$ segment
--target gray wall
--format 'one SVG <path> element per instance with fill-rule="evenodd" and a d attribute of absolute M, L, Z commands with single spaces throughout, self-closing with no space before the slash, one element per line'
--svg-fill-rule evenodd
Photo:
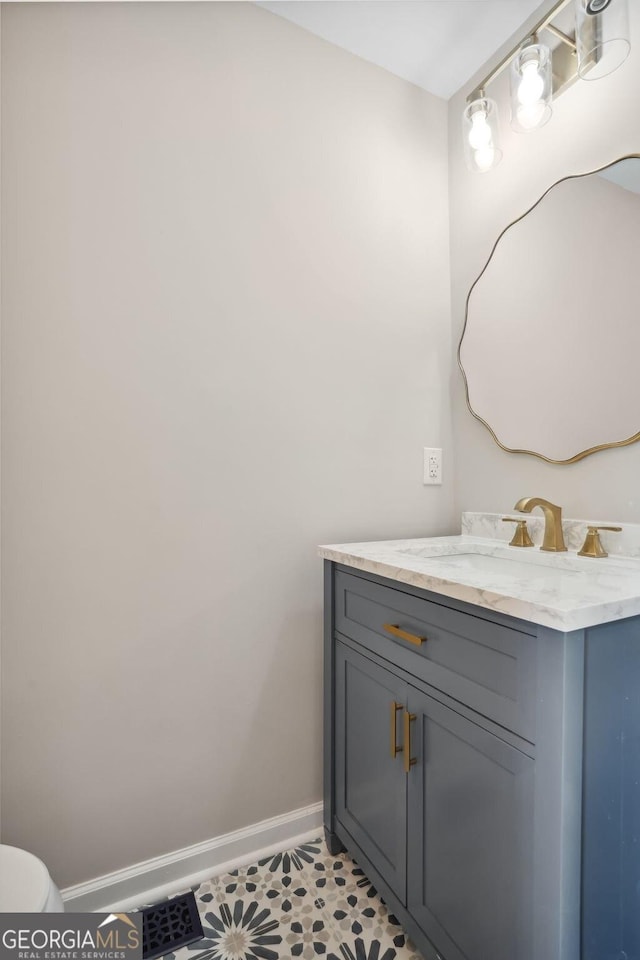
<path fill-rule="evenodd" d="M 447 104 L 249 3 L 6 4 L 2 10 L 3 612 L 3 839 L 43 856 L 59 884 L 71 884 L 320 800 L 321 576 L 316 543 L 441 533 L 453 529 L 452 486 L 422 486 L 422 446 L 443 445 L 450 479 Z"/>
<path fill-rule="evenodd" d="M 450 222 L 453 340 L 456 345 L 462 329 L 466 295 L 484 265 L 501 230 L 532 205 L 549 186 L 562 176 L 589 171 L 627 153 L 640 153 L 640 3 L 630 3 L 633 48 L 630 57 L 618 71 L 597 82 L 578 82 L 556 101 L 552 119 L 543 129 L 528 135 L 515 135 L 508 126 L 508 93 L 506 76 L 489 89 L 502 106 L 503 162 L 487 175 L 475 175 L 465 170 L 461 140 L 461 115 L 466 96 L 473 88 L 472 82 L 449 102 L 450 176 Z M 551 465 L 531 457 L 504 453 L 494 442 L 487 431 L 466 409 L 461 377 L 453 363 L 453 407 L 456 463 L 456 514 L 461 510 L 511 511 L 516 499 L 526 495 L 541 495 L 563 505 L 567 516 L 640 522 L 640 445 L 601 452 L 570 466 Z M 543 380 L 544 355 L 550 344 L 532 332 L 524 366 L 527 376 Z M 629 323 L 637 323 L 637 307 L 629 312 Z M 576 364 L 585 345 L 576 343 Z M 594 225 L 594 243 L 597 243 L 597 229 Z"/>

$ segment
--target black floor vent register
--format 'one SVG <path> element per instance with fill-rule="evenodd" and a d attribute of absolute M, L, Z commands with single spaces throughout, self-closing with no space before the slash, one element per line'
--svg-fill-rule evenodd
<path fill-rule="evenodd" d="M 203 938 L 203 931 L 193 891 L 189 892 L 151 906 L 142 909 L 143 923 L 143 960 L 154 960 L 174 951 L 179 948 Z"/>

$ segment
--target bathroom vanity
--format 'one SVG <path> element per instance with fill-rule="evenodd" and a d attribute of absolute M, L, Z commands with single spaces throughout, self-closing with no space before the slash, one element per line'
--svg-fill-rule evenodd
<path fill-rule="evenodd" d="M 325 564 L 325 831 L 333 853 L 347 847 L 427 960 L 630 960 L 640 957 L 640 560 L 617 557 L 596 560 L 518 549 L 492 539 L 469 536 L 322 547 Z"/>

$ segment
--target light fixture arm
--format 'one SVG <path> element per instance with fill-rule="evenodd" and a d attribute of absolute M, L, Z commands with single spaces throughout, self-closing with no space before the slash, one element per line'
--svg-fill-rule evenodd
<path fill-rule="evenodd" d="M 568 46 L 575 52 L 577 51 L 577 45 L 575 39 L 571 37 L 552 24 L 548 24 L 543 28 L 557 38 L 563 43 Z"/>

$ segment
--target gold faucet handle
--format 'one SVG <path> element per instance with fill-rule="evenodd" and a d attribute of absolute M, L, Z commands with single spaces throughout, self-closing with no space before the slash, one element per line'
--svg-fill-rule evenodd
<path fill-rule="evenodd" d="M 503 517 L 501 522 L 509 522 L 517 524 L 514 535 L 509 545 L 519 547 L 533 547 L 534 545 L 528 531 L 526 519 L 518 518 Z"/>
<path fill-rule="evenodd" d="M 601 558 L 609 555 L 602 545 L 599 534 L 600 530 L 615 532 L 620 532 L 623 528 L 616 526 L 601 526 L 589 525 L 587 528 L 587 533 L 582 547 L 578 554 L 580 556 L 596 558 Z"/>

